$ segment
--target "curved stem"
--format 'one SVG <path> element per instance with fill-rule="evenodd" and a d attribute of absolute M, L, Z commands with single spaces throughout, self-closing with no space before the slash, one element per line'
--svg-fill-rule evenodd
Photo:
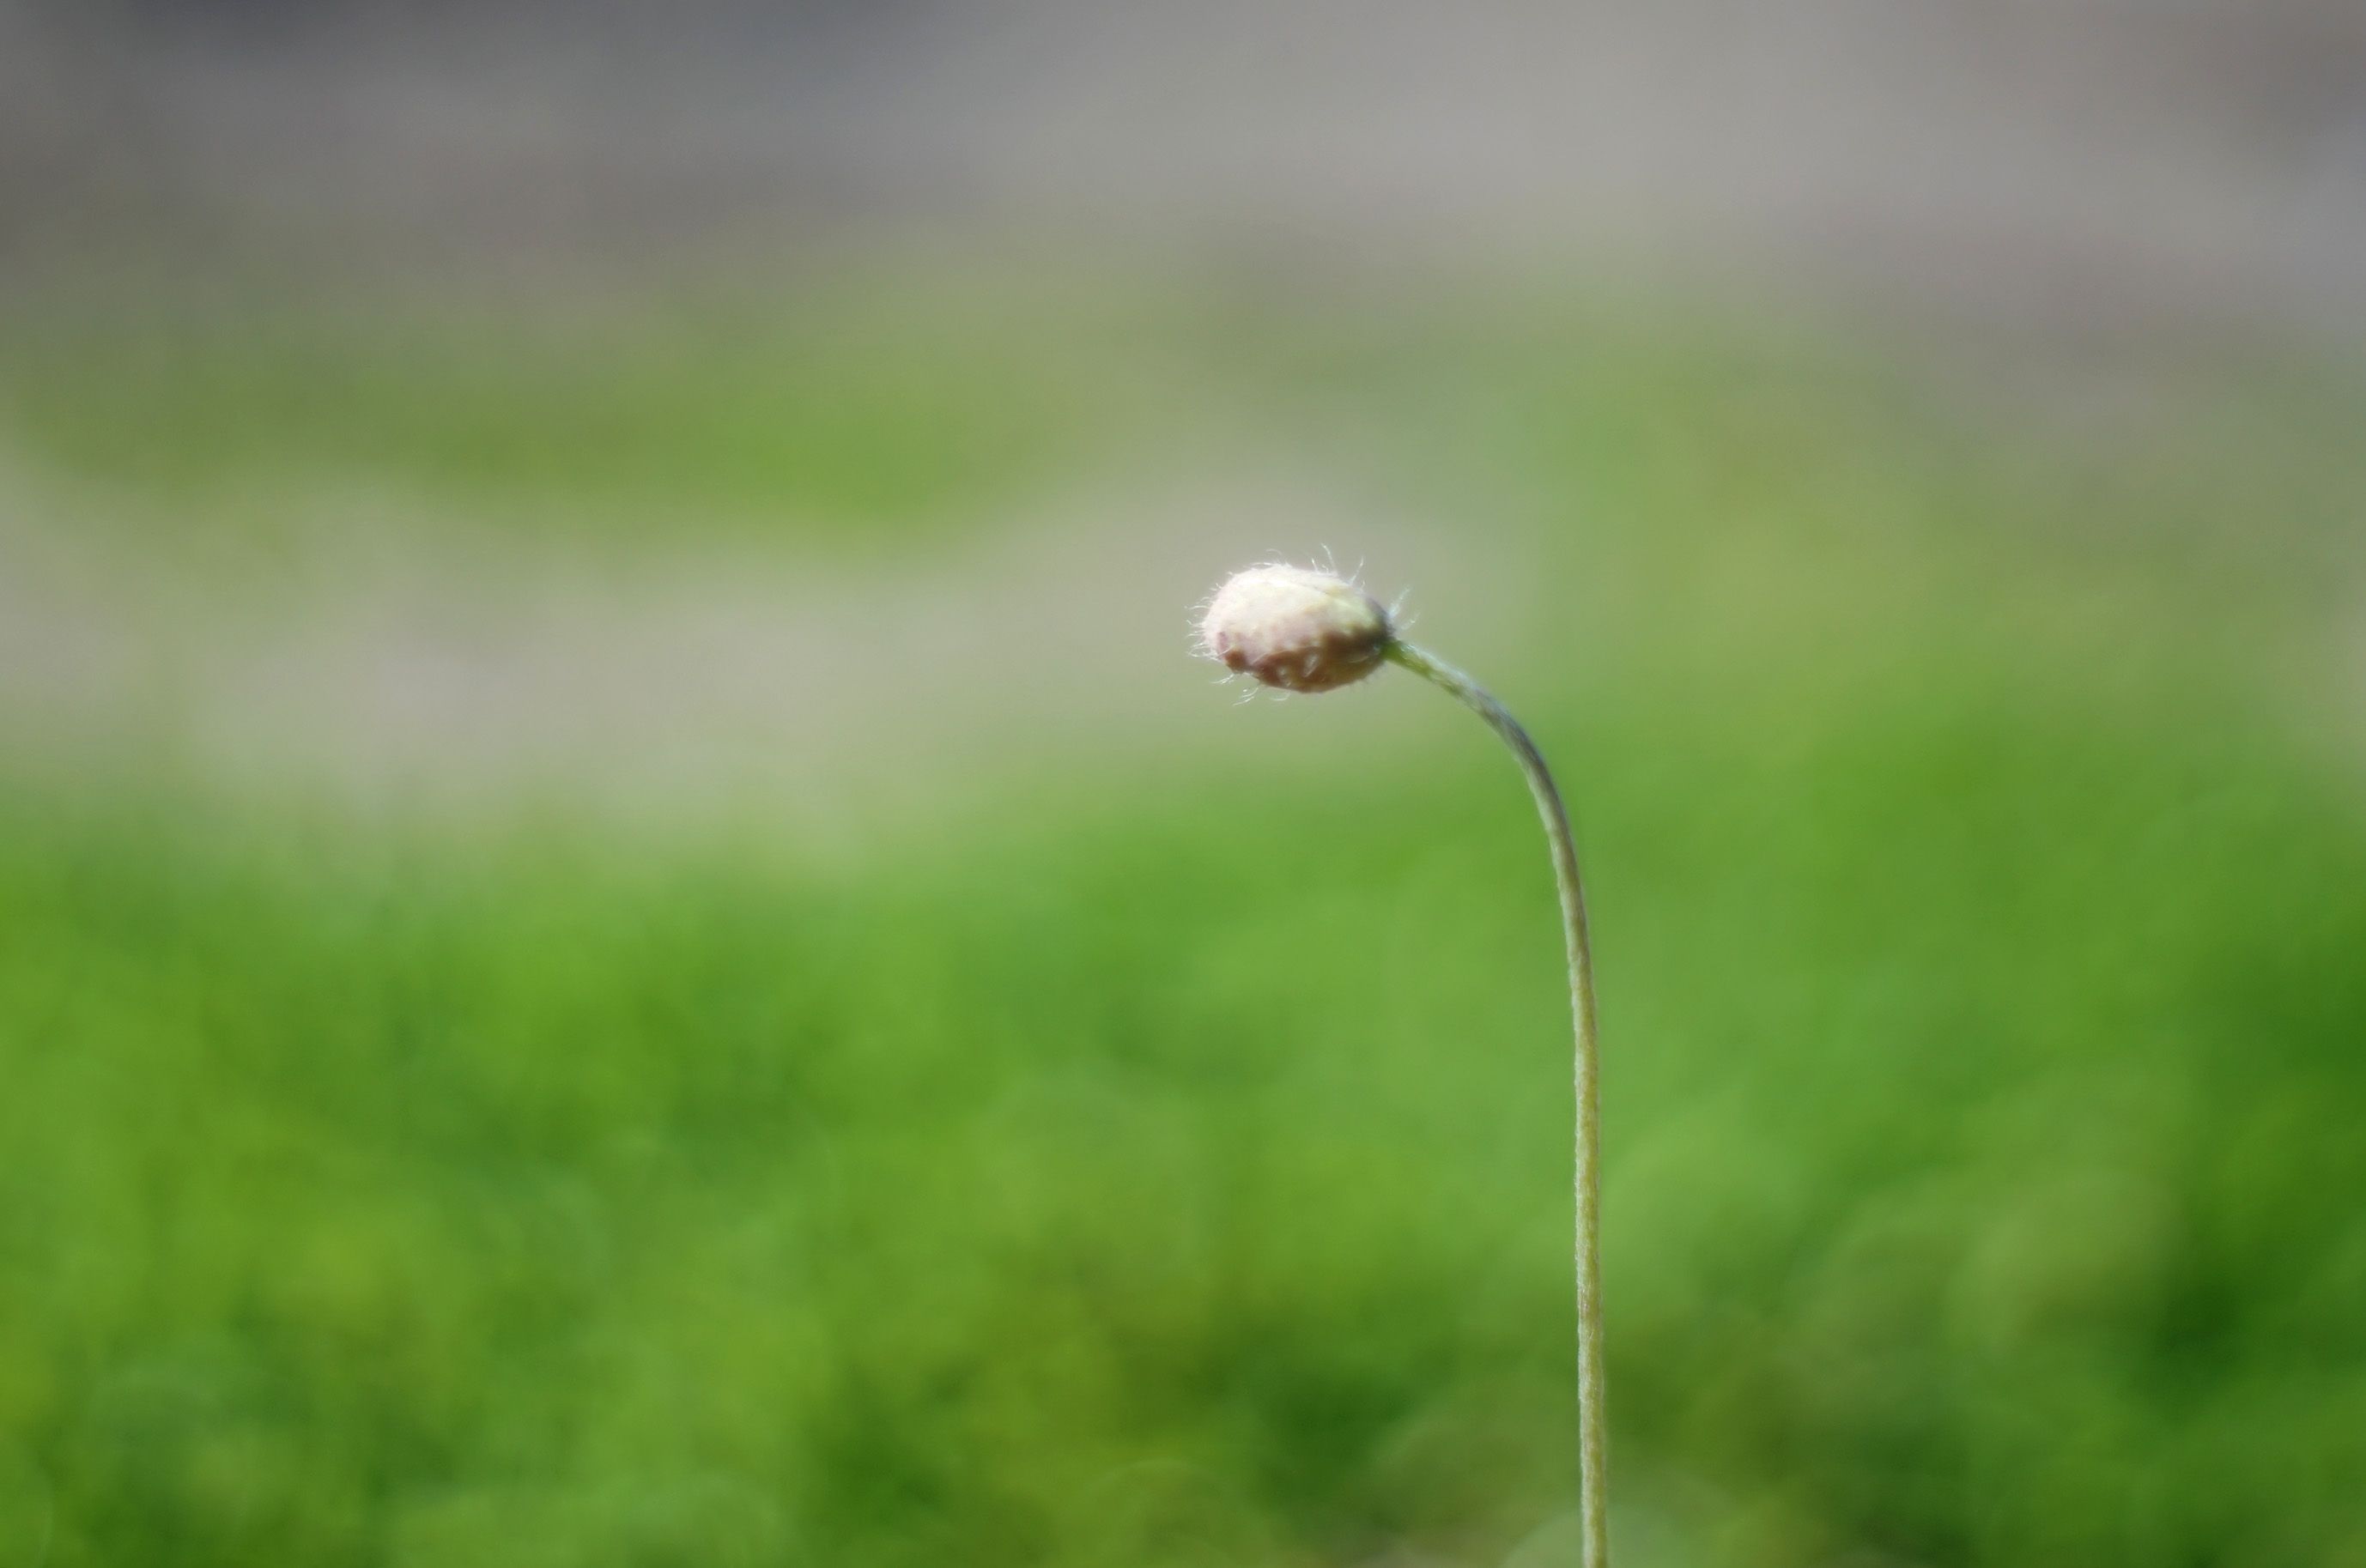
<path fill-rule="evenodd" d="M 1600 1276 L 1599 1052 L 1587 922 L 1574 843 L 1563 801 L 1541 755 L 1525 730 L 1485 689 L 1459 669 L 1413 644 L 1397 640 L 1387 649 L 1390 659 L 1443 689 L 1483 720 L 1513 751 L 1536 802 L 1549 845 L 1563 921 L 1574 1033 L 1575 1143 L 1575 1293 L 1577 1312 L 1580 1482 L 1583 1568 L 1607 1568 L 1606 1403 Z"/>

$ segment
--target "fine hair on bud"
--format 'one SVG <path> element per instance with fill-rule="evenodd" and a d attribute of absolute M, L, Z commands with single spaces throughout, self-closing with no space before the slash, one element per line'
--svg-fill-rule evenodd
<path fill-rule="evenodd" d="M 1330 571 L 1272 563 L 1240 571 L 1225 581 L 1210 599 L 1199 628 L 1203 653 L 1234 672 L 1282 690 L 1314 694 L 1355 683 L 1381 666 L 1396 636 L 1389 611 L 1357 584 Z"/>

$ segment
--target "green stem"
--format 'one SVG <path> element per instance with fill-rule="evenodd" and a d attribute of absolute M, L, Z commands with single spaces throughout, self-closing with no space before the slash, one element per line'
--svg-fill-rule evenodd
<path fill-rule="evenodd" d="M 1525 730 L 1485 689 L 1457 668 L 1415 645 L 1394 640 L 1387 649 L 1390 659 L 1443 689 L 1483 720 L 1513 751 L 1536 802 L 1549 845 L 1562 915 L 1573 1020 L 1575 1102 L 1575 1289 L 1577 1317 L 1580 1485 L 1583 1568 L 1607 1568 L 1606 1432 L 1600 1261 L 1599 1050 L 1587 923 L 1574 842 L 1564 803 L 1541 754 Z"/>

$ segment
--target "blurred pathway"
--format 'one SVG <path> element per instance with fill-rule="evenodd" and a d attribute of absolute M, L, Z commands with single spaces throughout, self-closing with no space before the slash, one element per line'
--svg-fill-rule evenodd
<path fill-rule="evenodd" d="M 1409 530 L 1358 520 L 1316 482 L 1276 477 L 1234 489 L 1098 498 L 984 530 L 961 547 L 827 563 L 744 543 L 586 547 L 525 542 L 496 521 L 421 530 L 399 504 L 355 496 L 319 498 L 306 548 L 177 540 L 160 520 L 107 516 L 106 502 L 9 474 L 0 483 L 0 717 L 16 765 L 107 771 L 163 763 L 235 787 L 320 790 L 364 803 L 471 809 L 526 797 L 631 813 L 770 801 L 786 815 L 821 821 L 934 795 L 1060 748 L 1087 768 L 1143 763 L 1243 731 L 1211 668 L 1189 656 L 1189 610 L 1218 573 L 1290 539 L 1327 538 L 1348 561 L 1367 549 L 1413 582 L 1437 549 Z"/>

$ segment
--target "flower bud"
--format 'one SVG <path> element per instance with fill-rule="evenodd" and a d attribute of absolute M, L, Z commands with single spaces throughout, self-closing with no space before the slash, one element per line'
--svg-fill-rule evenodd
<path fill-rule="evenodd" d="M 1330 572 L 1269 564 L 1244 570 L 1228 579 L 1211 599 L 1200 628 L 1203 652 L 1234 672 L 1250 675 L 1261 683 L 1290 691 L 1322 692 L 1352 683 L 1380 666 L 1395 634 L 1387 610 L 1357 585 Z"/>

